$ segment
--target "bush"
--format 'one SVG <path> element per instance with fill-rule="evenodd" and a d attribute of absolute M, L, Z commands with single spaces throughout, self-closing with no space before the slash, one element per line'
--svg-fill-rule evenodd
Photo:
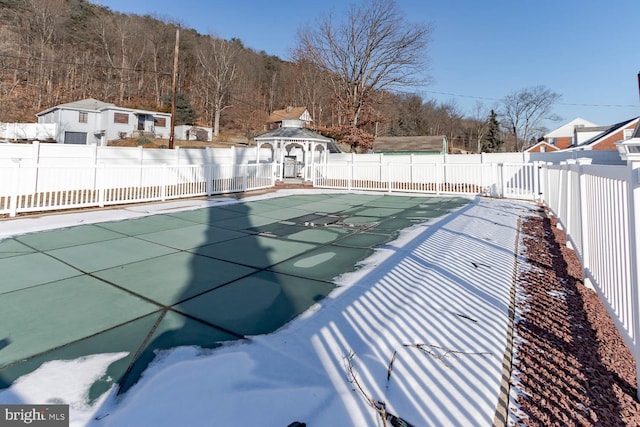
<path fill-rule="evenodd" d="M 145 136 L 140 136 L 136 141 L 137 145 L 147 145 L 152 143 L 151 139 Z"/>

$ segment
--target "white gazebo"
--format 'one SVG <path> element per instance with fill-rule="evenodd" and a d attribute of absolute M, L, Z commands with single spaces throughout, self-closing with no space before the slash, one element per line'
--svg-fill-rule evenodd
<path fill-rule="evenodd" d="M 302 122 L 298 120 L 283 120 L 282 127 L 255 137 L 258 156 L 262 148 L 270 147 L 272 152 L 272 158 L 278 165 L 276 179 L 281 181 L 286 178 L 296 178 L 307 181 L 312 179 L 313 165 L 317 163 L 327 163 L 328 157 L 328 146 L 332 140 L 302 126 Z"/>

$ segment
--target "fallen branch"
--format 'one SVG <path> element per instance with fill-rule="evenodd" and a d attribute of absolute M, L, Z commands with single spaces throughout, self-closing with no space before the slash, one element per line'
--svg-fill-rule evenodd
<path fill-rule="evenodd" d="M 391 374 L 393 368 L 393 364 L 395 360 L 397 355 L 397 351 L 394 350 L 390 362 L 388 366 L 387 377 L 387 387 L 390 380 Z"/>
<path fill-rule="evenodd" d="M 468 352 L 456 350 L 449 349 L 435 345 L 424 343 L 418 343 L 414 344 L 403 344 L 404 347 L 409 347 L 416 348 L 424 353 L 433 357 L 442 362 L 446 367 L 450 367 L 445 361 L 446 357 L 450 355 L 456 356 L 461 354 L 468 355 L 488 355 L 492 353 L 488 352 Z"/>
<path fill-rule="evenodd" d="M 385 402 L 374 399 L 367 393 L 359 381 L 353 365 L 353 359 L 355 358 L 355 354 L 351 349 L 348 354 L 344 356 L 345 362 L 345 368 L 348 374 L 348 381 L 354 385 L 356 390 L 360 393 L 367 402 L 376 412 L 382 422 L 383 427 L 387 427 L 387 420 L 392 427 L 413 427 L 412 425 L 401 418 L 387 411 Z M 394 360 L 398 352 L 394 351 L 388 369 L 387 381 L 389 381 Z"/>
<path fill-rule="evenodd" d="M 355 357 L 355 353 L 351 349 L 348 354 L 344 356 L 345 362 L 345 366 L 348 376 L 348 381 L 355 386 L 357 390 L 366 401 L 370 407 L 374 409 L 382 421 L 383 427 L 387 427 L 386 418 L 387 420 L 386 404 L 371 397 L 365 390 L 359 381 L 353 365 L 353 360 Z"/>

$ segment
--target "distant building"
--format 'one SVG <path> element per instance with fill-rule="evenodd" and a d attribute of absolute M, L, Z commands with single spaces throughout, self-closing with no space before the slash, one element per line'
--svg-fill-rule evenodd
<path fill-rule="evenodd" d="M 290 106 L 281 110 L 276 110 L 271 113 L 267 121 L 267 125 L 268 131 L 282 127 L 283 120 L 298 120 L 302 122 L 303 127 L 308 127 L 313 121 L 311 116 L 306 107 L 292 107 Z"/>
<path fill-rule="evenodd" d="M 525 150 L 525 152 L 548 152 L 559 151 L 560 149 L 556 146 L 549 143 L 543 140 L 544 141 L 540 141 L 534 145 Z"/>
<path fill-rule="evenodd" d="M 188 141 L 192 140 L 197 141 L 212 141 L 212 135 L 213 129 L 209 127 L 200 126 L 196 125 L 176 125 L 174 130 L 176 139 Z"/>
<path fill-rule="evenodd" d="M 436 136 L 410 136 L 388 137 L 377 137 L 374 141 L 372 150 L 374 153 L 395 154 L 448 154 L 448 144 L 446 136 L 442 135 Z"/>
<path fill-rule="evenodd" d="M 567 148 L 577 143 L 576 131 L 583 128 L 599 126 L 582 118 L 577 118 L 551 131 L 543 136 L 543 140 L 541 141 L 560 150 Z M 552 148 L 537 144 L 526 151 L 533 151 L 540 150 L 543 146 L 547 151 L 551 151 Z"/>
<path fill-rule="evenodd" d="M 58 143 L 72 144 L 107 145 L 107 141 L 140 136 L 147 136 L 168 139 L 170 134 L 171 124 L 171 114 L 167 113 L 119 107 L 113 104 L 89 98 L 82 100 L 58 105 L 37 113 L 38 123 L 52 123 L 56 125 L 56 133 L 55 138 Z"/>
<path fill-rule="evenodd" d="M 608 127 L 604 127 L 603 130 L 598 129 L 593 132 L 599 132 L 590 138 L 569 147 L 569 149 L 576 150 L 617 150 L 615 143 L 621 141 L 626 140 L 631 138 L 638 124 L 640 117 L 636 117 L 613 125 Z"/>

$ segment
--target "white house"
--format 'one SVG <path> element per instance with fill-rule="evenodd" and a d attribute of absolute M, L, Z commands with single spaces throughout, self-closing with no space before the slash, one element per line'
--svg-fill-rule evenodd
<path fill-rule="evenodd" d="M 273 130 L 283 126 L 283 121 L 290 120 L 297 120 L 301 122 L 304 127 L 309 126 L 313 121 L 311 116 L 306 107 L 296 107 L 288 106 L 287 108 L 280 110 L 276 110 L 272 112 L 267 120 L 267 126 L 269 130 Z"/>
<path fill-rule="evenodd" d="M 56 133 L 55 138 L 58 143 L 72 144 L 107 145 L 107 141 L 145 135 L 160 138 L 169 139 L 171 124 L 171 114 L 167 113 L 118 107 L 111 103 L 106 103 L 95 99 L 89 98 L 52 107 L 37 114 L 38 123 L 52 123 L 56 125 Z"/>
<path fill-rule="evenodd" d="M 578 117 L 571 121 L 548 133 L 543 137 L 543 141 L 557 149 L 564 149 L 576 143 L 576 132 L 583 128 L 589 128 L 597 125 L 584 119 Z M 538 147 L 538 143 L 529 150 L 538 151 L 533 147 Z"/>

